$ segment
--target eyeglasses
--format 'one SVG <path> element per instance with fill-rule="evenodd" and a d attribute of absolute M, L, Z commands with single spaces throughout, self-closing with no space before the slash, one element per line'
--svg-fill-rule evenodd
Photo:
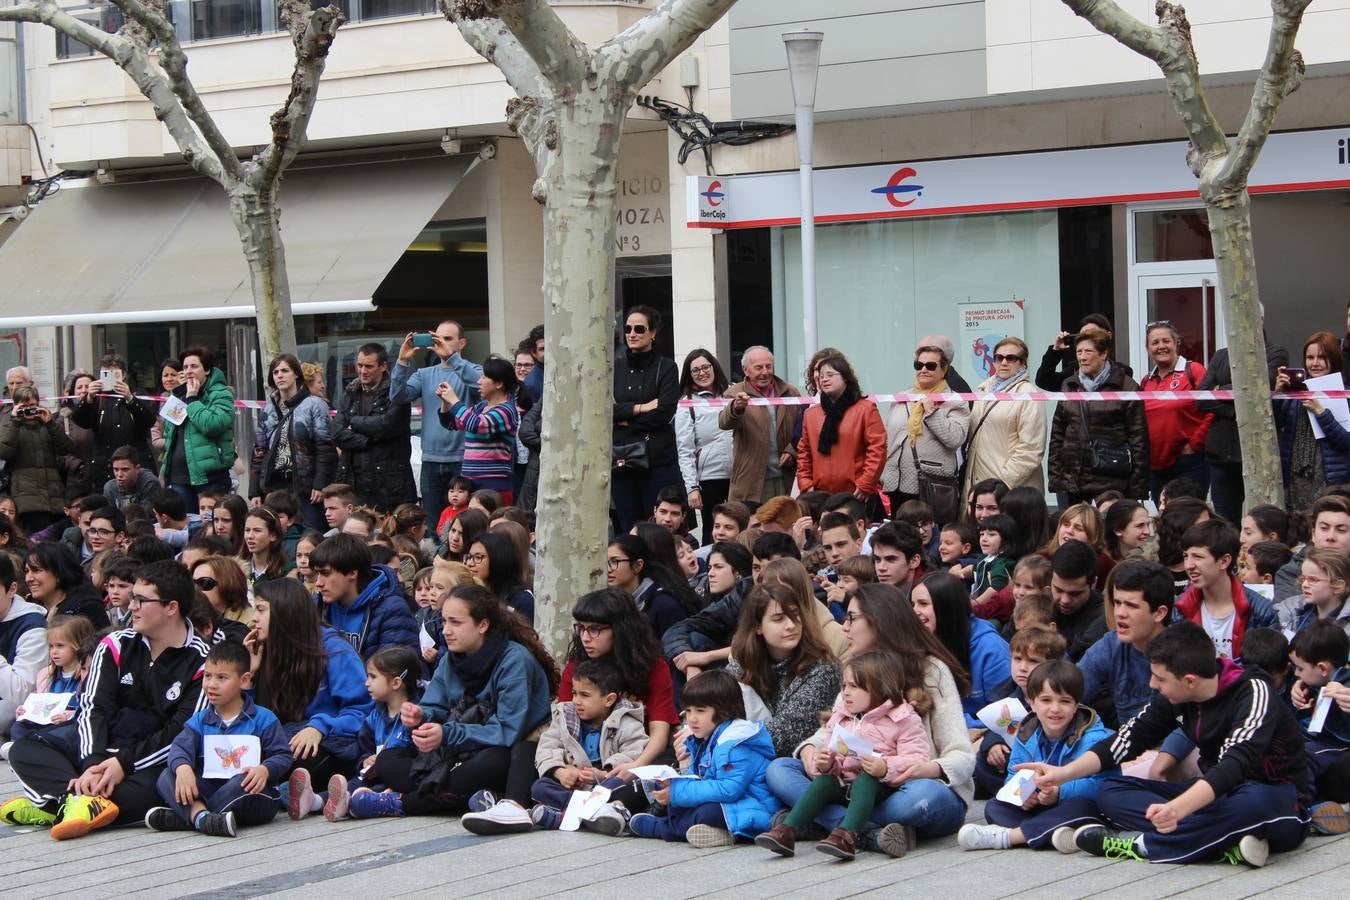
<path fill-rule="evenodd" d="M 696 375 L 711 373 L 714 368 L 710 365 L 704 365 L 700 366 L 691 366 L 690 371 L 691 374 Z"/>
<path fill-rule="evenodd" d="M 932 372 L 938 370 L 940 367 L 940 363 L 936 362 L 915 360 L 913 363 L 914 371 L 926 370 Z"/>
<path fill-rule="evenodd" d="M 631 563 L 631 558 L 621 558 L 613 557 L 606 560 L 606 566 L 609 571 L 615 571 L 622 563 Z"/>
<path fill-rule="evenodd" d="M 1021 363 L 1024 359 L 1019 355 L 1011 355 L 999 354 L 995 353 L 994 358 L 995 362 L 1000 363 Z"/>
<path fill-rule="evenodd" d="M 89 527 L 86 533 L 102 537 L 108 537 L 117 533 L 114 530 L 109 528 L 101 528 Z"/>
<path fill-rule="evenodd" d="M 194 578 L 194 584 L 203 591 L 210 591 L 215 590 L 218 586 L 217 580 L 211 577 Z"/>
<path fill-rule="evenodd" d="M 639 324 L 630 325 L 624 324 L 624 334 L 631 334 L 629 333 L 640 335 L 647 333 L 649 329 L 647 325 Z"/>
<path fill-rule="evenodd" d="M 155 598 L 150 598 L 137 594 L 133 594 L 129 600 L 129 607 L 138 608 L 145 604 L 159 604 L 163 605 L 174 601 Z"/>
<path fill-rule="evenodd" d="M 472 553 L 465 555 L 464 560 L 467 563 L 480 564 L 488 560 L 488 555 L 484 553 Z"/>
<path fill-rule="evenodd" d="M 515 369 L 520 370 L 531 370 L 534 366 L 534 362 L 519 362 L 514 364 Z"/>
<path fill-rule="evenodd" d="M 857 621 L 867 619 L 864 615 L 854 612 L 848 612 L 842 621 L 850 626 Z"/>
<path fill-rule="evenodd" d="M 1306 585 L 1315 586 L 1319 584 L 1328 583 L 1330 579 L 1320 576 L 1310 576 L 1300 575 L 1295 578 L 1296 584 L 1301 587 Z"/>
<path fill-rule="evenodd" d="M 582 623 L 578 622 L 573 624 L 573 631 L 576 636 L 597 637 L 606 631 L 611 630 L 611 626 L 607 624 L 587 623 Z"/>

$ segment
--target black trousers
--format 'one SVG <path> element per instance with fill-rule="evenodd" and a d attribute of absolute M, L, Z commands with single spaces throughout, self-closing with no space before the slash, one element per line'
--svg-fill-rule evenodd
<path fill-rule="evenodd" d="M 403 794 L 403 810 L 405 815 L 459 814 L 467 810 L 467 801 L 476 791 L 485 789 L 515 801 L 527 809 L 531 806 L 530 788 L 538 776 L 533 763 L 537 741 L 522 741 L 510 748 L 492 747 L 482 749 L 453 769 L 445 786 L 448 799 L 439 800 L 421 796 L 410 772 L 419 752 L 412 748 L 394 748 L 380 753 L 366 779 L 369 783 L 382 783 Z"/>
<path fill-rule="evenodd" d="M 16 742 L 10 750 L 9 763 L 31 800 L 49 812 L 56 813 L 61 799 L 69 793 L 68 783 L 83 771 L 61 751 L 33 739 L 29 738 Z M 161 765 L 128 773 L 126 778 L 113 789 L 110 799 L 120 808 L 116 825 L 140 825 L 151 807 L 162 805 L 156 786 L 157 780 L 166 769 Z"/>

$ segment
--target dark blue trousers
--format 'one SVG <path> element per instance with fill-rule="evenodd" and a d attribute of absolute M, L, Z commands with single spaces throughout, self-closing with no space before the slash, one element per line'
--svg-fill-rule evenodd
<path fill-rule="evenodd" d="M 1295 849 L 1302 843 L 1308 832 L 1308 813 L 1300 805 L 1293 784 L 1273 785 L 1248 781 L 1182 820 L 1172 833 L 1158 833 L 1144 814 L 1149 806 L 1166 802 L 1182 794 L 1195 780 L 1181 785 L 1122 776 L 1104 778 L 1096 800 L 1103 816 L 1123 830 L 1142 832 L 1149 861 L 1159 863 L 1184 863 L 1220 860 L 1224 853 L 1248 834 L 1267 840 L 1272 852 L 1285 852 Z"/>
<path fill-rule="evenodd" d="M 987 731 L 976 754 L 976 763 L 973 775 L 975 785 L 982 795 L 993 798 L 1003 786 L 1007 780 L 1006 761 L 1003 769 L 997 769 L 988 763 L 987 754 L 991 748 L 1003 742 L 999 736 Z"/>
<path fill-rule="evenodd" d="M 665 817 L 657 817 L 656 836 L 668 842 L 682 842 L 686 840 L 685 833 L 694 825 L 701 824 L 723 829 L 728 828 L 720 803 L 705 803 L 693 808 L 677 807 L 669 807 Z"/>
<path fill-rule="evenodd" d="M 1084 798 L 1075 798 L 1063 801 L 1052 807 L 1037 807 L 1032 810 L 1025 810 L 1018 806 L 994 799 L 987 802 L 985 809 L 986 820 L 990 823 L 1008 828 L 1020 828 L 1029 846 L 1035 849 L 1043 849 L 1049 846 L 1054 832 L 1057 828 L 1066 826 L 1075 827 L 1102 821 L 1102 816 L 1095 801 Z"/>
<path fill-rule="evenodd" d="M 197 789 L 201 801 L 211 813 L 234 812 L 237 827 L 248 827 L 266 824 L 272 821 L 280 811 L 280 806 L 276 786 L 269 786 L 257 794 L 249 794 L 240 786 L 245 775 L 241 774 L 224 781 L 217 779 L 203 779 L 200 775 L 196 776 Z M 158 779 L 157 786 L 161 799 L 185 821 L 191 824 L 191 808 L 177 802 L 175 794 L 175 774 L 165 769 Z"/>

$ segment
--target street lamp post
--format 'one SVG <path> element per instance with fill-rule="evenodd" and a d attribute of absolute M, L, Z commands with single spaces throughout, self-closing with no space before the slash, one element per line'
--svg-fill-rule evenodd
<path fill-rule="evenodd" d="M 818 348 L 816 303 L 815 226 L 812 153 L 817 77 L 823 32 L 802 30 L 783 34 L 794 103 L 796 139 L 799 158 L 801 227 L 802 302 L 804 325 L 804 347 L 806 360 L 814 355 Z"/>

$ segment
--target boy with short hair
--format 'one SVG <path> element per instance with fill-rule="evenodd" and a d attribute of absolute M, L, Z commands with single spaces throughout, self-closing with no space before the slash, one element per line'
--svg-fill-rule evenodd
<path fill-rule="evenodd" d="M 1176 602 L 1177 617 L 1202 625 L 1222 657 L 1232 659 L 1241 656 L 1242 636 L 1248 628 L 1278 626 L 1278 620 L 1273 606 L 1262 597 L 1244 586 L 1235 576 L 1235 564 L 1240 547 L 1239 536 L 1233 527 L 1222 520 L 1210 519 L 1191 526 L 1182 536 L 1183 562 L 1191 584 Z"/>
<path fill-rule="evenodd" d="M 275 514 L 283 534 L 283 549 L 290 564 L 295 565 L 295 549 L 300 539 L 307 529 L 305 523 L 300 517 L 300 500 L 293 490 L 277 490 L 267 493 L 263 499 L 263 505 Z"/>
<path fill-rule="evenodd" d="M 861 556 L 862 537 L 855 522 L 842 512 L 829 512 L 822 516 L 819 527 L 821 545 L 829 566 L 817 573 L 817 581 L 825 591 L 826 601 L 837 621 L 842 621 L 843 609 L 847 602 L 847 590 L 839 584 L 839 569 L 846 561 Z"/>
<path fill-rule="evenodd" d="M 973 577 L 973 568 L 979 557 L 975 551 L 978 538 L 974 530 L 969 524 L 957 521 L 944 525 L 940 531 L 937 555 L 943 566 L 954 575 L 969 582 Z"/>
<path fill-rule="evenodd" d="M 1116 737 L 1103 740 L 1068 765 L 1030 762 L 1038 788 L 1060 785 L 1116 765 L 1158 745 L 1181 724 L 1181 731 L 1198 746 L 1201 777 L 1184 785 L 1123 776 L 1105 778 L 1096 801 L 1104 817 L 1122 830 L 1087 825 L 1074 834 L 1077 847 L 1100 857 L 1175 863 L 1219 860 L 1256 867 L 1264 865 L 1271 851 L 1285 852 L 1300 846 L 1307 832 L 1311 794 L 1302 734 L 1291 710 L 1277 699 L 1269 682 L 1218 656 L 1207 631 L 1192 621 L 1171 625 L 1150 643 L 1148 653 L 1156 693 L 1142 711 L 1123 726 Z"/>
<path fill-rule="evenodd" d="M 272 822 L 279 810 L 279 797 L 275 785 L 289 770 L 294 760 L 287 736 L 276 716 L 269 709 L 258 707 L 246 693 L 252 681 L 248 649 L 229 640 L 213 646 L 206 658 L 202 689 L 210 705 L 189 718 L 169 749 L 167 767 L 156 782 L 160 797 L 167 805 L 149 809 L 144 822 L 151 831 L 195 831 L 210 836 L 235 837 L 237 826 L 247 827 Z"/>
<path fill-rule="evenodd" d="M 857 591 L 860 585 L 877 583 L 872 557 L 860 554 L 843 560 L 836 568 L 837 584 L 830 588 L 837 587 L 838 593 L 830 589 L 829 596 L 837 596 L 838 600 L 830 600 L 828 604 L 831 612 L 836 621 L 842 623 L 846 615 L 846 609 L 849 598 Z"/>
<path fill-rule="evenodd" d="M 110 623 L 115 630 L 131 627 L 131 614 L 130 605 L 135 581 L 142 566 L 138 561 L 129 557 L 122 556 L 110 561 L 103 569 L 103 588 L 107 598 Z"/>
<path fill-rule="evenodd" d="M 540 737 L 534 761 L 540 776 L 531 789 L 531 797 L 537 804 L 530 813 L 537 829 L 557 829 L 574 790 L 585 790 L 596 785 L 617 788 L 625 783 L 607 774 L 614 766 L 630 764 L 639 757 L 647 744 L 644 707 L 621 697 L 622 680 L 616 667 L 606 659 L 587 659 L 578 663 L 573 678 L 573 699 L 555 704 L 550 724 Z M 583 828 L 611 834 L 621 834 L 629 818 L 621 803 L 610 803 L 593 820 L 581 822 Z"/>
<path fill-rule="evenodd" d="M 914 583 L 924 576 L 924 558 L 922 538 L 919 530 L 910 524 L 902 522 L 891 522 L 883 525 L 874 532 L 871 539 L 871 550 L 878 582 L 896 586 L 907 600 Z"/>
<path fill-rule="evenodd" d="M 1016 632 L 1010 642 L 1011 678 L 996 693 L 997 698 L 1014 699 L 1027 706 L 1027 683 L 1031 672 L 1043 663 L 1064 656 L 1065 640 L 1051 627 L 1039 627 L 1033 626 Z M 1005 782 L 1011 746 L 1000 734 L 986 731 L 978 745 L 974 778 L 977 787 L 990 797 L 994 796 Z"/>
<path fill-rule="evenodd" d="M 1318 620 L 1307 626 L 1296 634 L 1290 644 L 1289 657 L 1302 690 L 1294 691 L 1294 703 L 1307 740 L 1308 774 L 1314 785 L 1315 796 L 1325 800 L 1313 806 L 1311 813 L 1313 829 L 1321 834 L 1340 834 L 1350 830 L 1345 808 L 1341 805 L 1350 800 L 1350 709 L 1350 667 L 1346 666 L 1350 653 L 1350 637 L 1332 620 Z M 1320 697 L 1329 698 L 1324 720 L 1315 732 L 1312 727 Z"/>
<path fill-rule="evenodd" d="M 1239 662 L 1247 669 L 1258 668 L 1268 675 L 1277 692 L 1287 701 L 1293 683 L 1289 678 L 1292 668 L 1289 658 L 1289 641 L 1280 630 L 1272 628 L 1261 628 L 1248 631 L 1243 639 L 1243 654 Z"/>
<path fill-rule="evenodd" d="M 322 499 L 325 519 L 330 530 L 323 535 L 329 537 L 342 532 L 347 519 L 356 508 L 357 496 L 353 487 L 346 484 L 338 483 L 329 485 L 322 489 Z"/>
<path fill-rule="evenodd" d="M 1097 709 L 1108 723 L 1128 721 L 1146 706 L 1154 695 L 1147 652 L 1150 642 L 1165 630 L 1171 620 L 1174 591 L 1171 573 L 1158 563 L 1137 559 L 1123 561 L 1112 573 L 1114 630 L 1105 634 L 1087 650 L 1079 662 L 1085 681 L 1085 702 Z"/>
<path fill-rule="evenodd" d="M 1286 545 L 1274 541 L 1263 541 L 1252 544 L 1243 554 L 1239 571 L 1240 580 L 1246 584 L 1273 584 L 1276 575 L 1280 569 L 1292 559 L 1293 554 Z"/>
<path fill-rule="evenodd" d="M 721 541 L 735 541 L 744 530 L 749 527 L 751 512 L 745 504 L 738 501 L 728 501 L 713 508 L 712 544 L 707 547 Z"/>
<path fill-rule="evenodd" d="M 1009 760 L 1012 771 L 1027 763 L 1066 762 L 1088 753 L 1099 742 L 1110 739 L 1110 733 L 1091 708 L 1081 705 L 1084 679 L 1076 667 L 1066 660 L 1058 658 L 1039 664 L 1024 681 L 1031 712 L 1019 725 Z M 958 843 L 965 850 L 1007 849 L 1025 844 L 1037 850 L 1052 845 L 1063 853 L 1075 852 L 1074 835 L 1077 828 L 1102 821 L 1094 798 L 1105 774 L 1099 772 L 1057 785 L 1039 787 L 1019 806 L 994 798 L 985 805 L 987 825 L 965 824 L 958 833 Z"/>

